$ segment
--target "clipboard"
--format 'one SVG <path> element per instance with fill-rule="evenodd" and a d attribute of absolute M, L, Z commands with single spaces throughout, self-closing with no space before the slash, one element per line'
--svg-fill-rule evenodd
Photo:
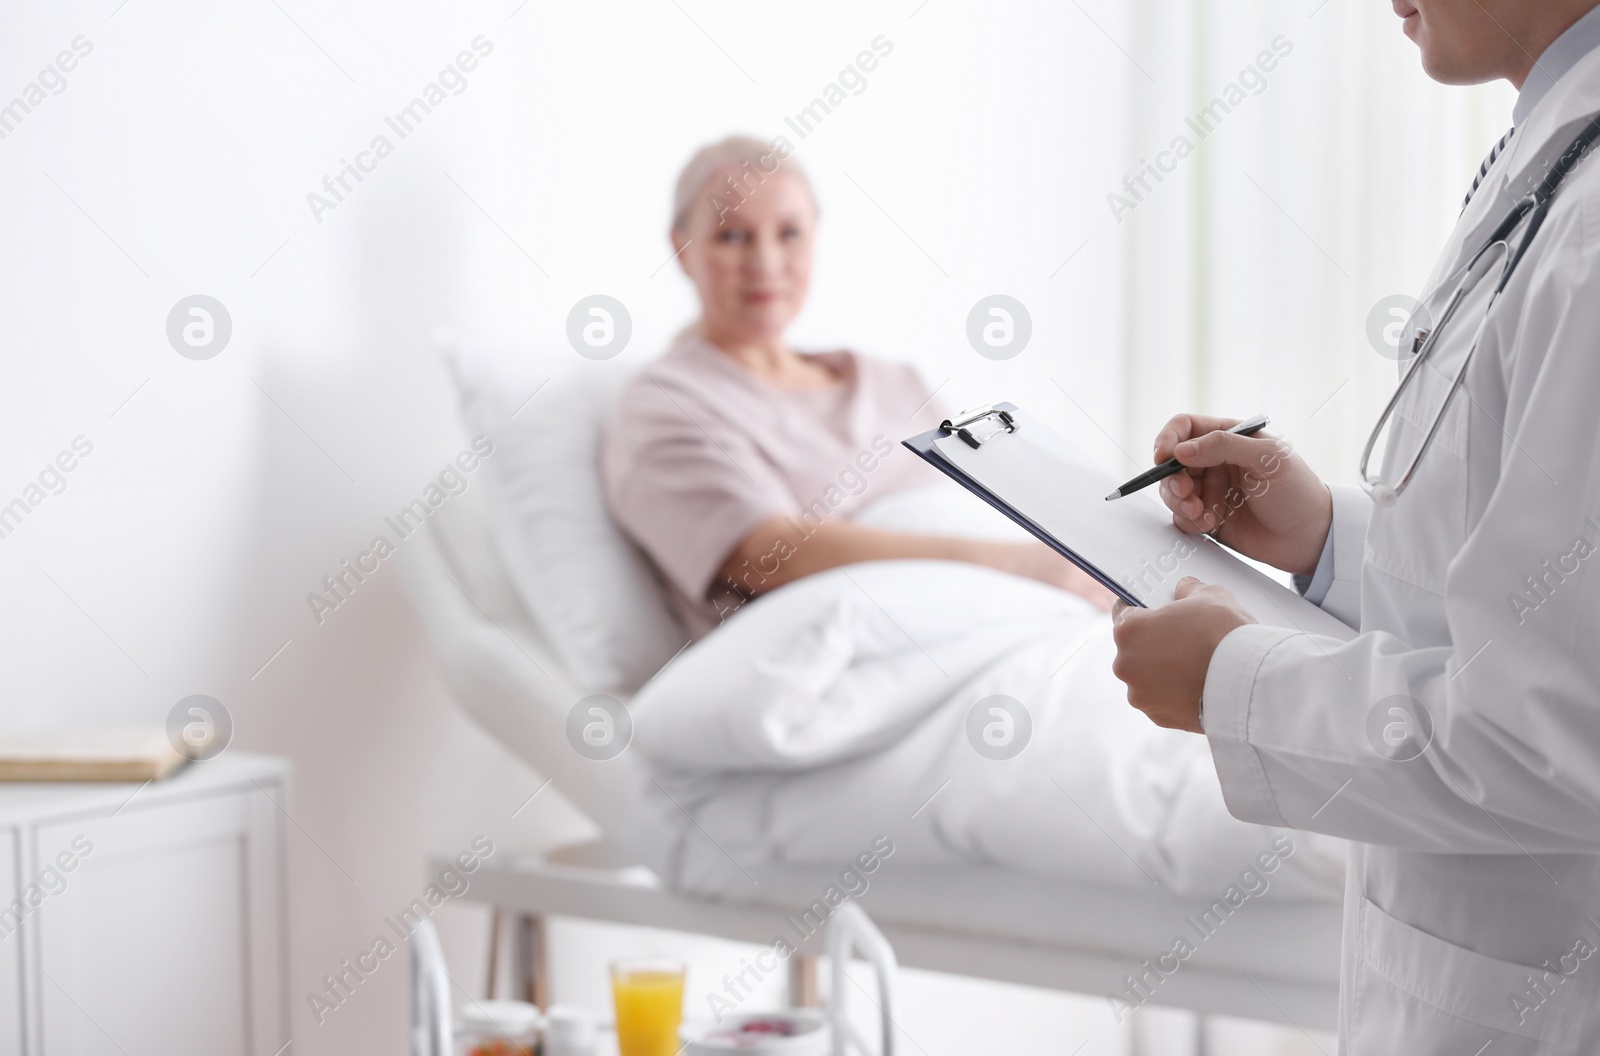
<path fill-rule="evenodd" d="M 904 440 L 902 444 L 999 511 L 1131 605 L 1153 608 L 1172 600 L 1176 583 L 1186 575 L 1230 588 L 1241 605 L 1261 623 L 1349 641 L 1356 631 L 1206 536 L 1186 534 L 1172 524 L 1171 515 L 1152 488 L 1110 503 L 1103 497 L 1124 481 L 1082 455 L 1069 441 L 1007 401 L 960 413 L 935 429 Z"/>

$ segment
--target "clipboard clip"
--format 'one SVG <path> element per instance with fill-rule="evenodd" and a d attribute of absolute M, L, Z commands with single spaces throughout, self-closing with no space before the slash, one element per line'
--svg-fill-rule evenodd
<path fill-rule="evenodd" d="M 947 432 L 955 432 L 957 436 L 974 449 L 980 448 L 982 444 L 1002 433 L 1015 432 L 1018 427 L 1014 417 L 1010 411 L 989 406 L 985 406 L 976 409 L 959 412 L 955 417 L 941 421 L 940 428 Z M 990 420 L 996 420 L 993 428 L 981 433 L 973 427 Z"/>

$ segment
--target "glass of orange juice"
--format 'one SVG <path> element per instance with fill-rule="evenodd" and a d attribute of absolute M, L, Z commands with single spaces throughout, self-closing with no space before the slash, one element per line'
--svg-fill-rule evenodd
<path fill-rule="evenodd" d="M 620 1056 L 675 1056 L 681 1047 L 678 1034 L 682 1016 L 683 995 L 686 966 L 681 962 L 657 959 L 625 959 L 612 962 L 610 966 Z"/>

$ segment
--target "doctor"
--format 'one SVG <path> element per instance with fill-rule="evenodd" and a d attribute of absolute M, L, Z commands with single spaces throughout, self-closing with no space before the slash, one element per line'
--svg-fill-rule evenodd
<path fill-rule="evenodd" d="M 1207 735 L 1230 810 L 1244 821 L 1330 833 L 1353 840 L 1346 894 L 1340 1037 L 1345 1054 L 1600 1053 L 1600 160 L 1574 166 L 1501 295 L 1489 308 L 1507 254 L 1492 252 L 1398 402 L 1382 465 L 1368 489 L 1329 487 L 1270 438 L 1229 435 L 1230 420 L 1180 414 L 1155 438 L 1155 460 L 1175 455 L 1189 469 L 1161 485 L 1175 523 L 1294 574 L 1305 595 L 1361 632 L 1346 642 L 1257 625 L 1222 588 L 1185 580 L 1174 602 L 1156 610 L 1121 608 L 1116 616 L 1117 672 L 1132 703 L 1159 724 Z M 1456 85 L 1505 78 L 1520 90 L 1513 133 L 1489 157 L 1429 284 L 1416 328 L 1432 330 L 1483 241 L 1548 174 L 1600 108 L 1600 0 L 1393 0 L 1429 76 Z M 1514 254 L 1532 224 L 1524 219 L 1506 241 Z"/>

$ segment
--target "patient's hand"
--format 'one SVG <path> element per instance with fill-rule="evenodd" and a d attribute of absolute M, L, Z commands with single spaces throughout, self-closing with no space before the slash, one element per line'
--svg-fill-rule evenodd
<path fill-rule="evenodd" d="M 1085 598 L 1108 613 L 1115 597 L 1086 574 L 1040 542 L 1008 542 L 886 531 L 841 520 L 821 525 L 806 535 L 797 534 L 792 517 L 774 517 L 756 528 L 724 561 L 719 581 L 751 597 L 812 574 L 855 562 L 904 559 L 926 559 L 966 561 L 1038 580 Z"/>
<path fill-rule="evenodd" d="M 999 564 L 1002 570 L 1046 583 L 1084 598 L 1103 611 L 1110 612 L 1116 596 L 1092 577 L 1042 543 L 1038 542 L 1004 543 L 1004 556 Z"/>
<path fill-rule="evenodd" d="M 1156 464 L 1175 456 L 1188 470 L 1164 479 L 1159 489 L 1177 527 L 1189 533 L 1208 533 L 1238 552 L 1294 574 L 1311 575 L 1315 570 L 1332 521 L 1332 500 L 1327 488 L 1311 468 L 1282 439 L 1264 434 L 1244 436 L 1227 432 L 1238 420 L 1185 414 L 1173 417 L 1156 438 L 1154 456 Z"/>
<path fill-rule="evenodd" d="M 1238 604 L 1231 592 L 1220 586 L 1204 584 L 1192 577 L 1185 577 L 1176 585 L 1174 602 L 1150 610 L 1119 603 L 1114 613 L 1113 636 L 1118 650 L 1112 665 L 1113 674 L 1128 686 L 1128 701 L 1159 726 L 1202 733 L 1198 714 L 1211 659 L 1218 645 L 1233 629 L 1258 622 Z"/>

